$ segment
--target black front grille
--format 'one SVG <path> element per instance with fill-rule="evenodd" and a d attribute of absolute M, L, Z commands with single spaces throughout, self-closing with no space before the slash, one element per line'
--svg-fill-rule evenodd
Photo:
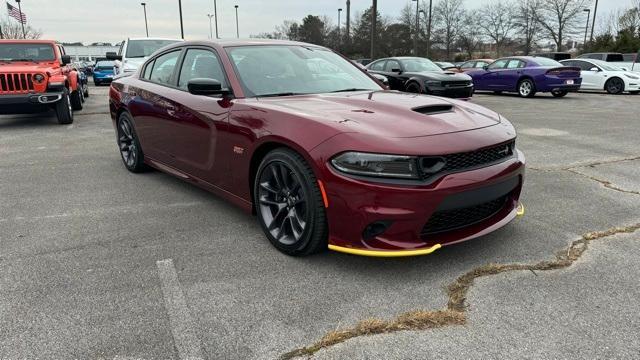
<path fill-rule="evenodd" d="M 421 231 L 421 236 L 429 235 L 442 232 L 463 228 L 480 222 L 491 217 L 500 211 L 505 205 L 510 195 L 505 195 L 487 202 L 472 206 L 463 208 L 437 211 L 433 213 Z"/>
<path fill-rule="evenodd" d="M 432 157 L 424 157 L 420 159 L 423 177 L 429 177 L 441 173 L 447 173 L 485 166 L 505 160 L 513 155 L 515 150 L 515 140 L 508 143 L 504 143 L 499 145 L 470 152 L 458 153 Z M 432 164 L 436 161 L 442 161 L 441 166 L 435 167 Z"/>
<path fill-rule="evenodd" d="M 469 85 L 472 83 L 469 81 L 464 80 L 462 81 L 443 81 L 443 86 L 446 87 L 464 87 Z"/>
<path fill-rule="evenodd" d="M 23 92 L 28 92 L 33 90 L 34 88 L 32 77 L 32 74 L 18 73 L 4 73 L 0 75 L 0 93 Z"/>

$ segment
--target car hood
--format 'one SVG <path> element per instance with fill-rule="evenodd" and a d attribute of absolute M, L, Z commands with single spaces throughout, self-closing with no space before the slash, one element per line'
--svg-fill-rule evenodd
<path fill-rule="evenodd" d="M 8 72 L 27 73 L 40 72 L 45 73 L 49 70 L 59 67 L 53 62 L 44 62 L 40 63 L 28 62 L 0 62 L 0 72 Z"/>
<path fill-rule="evenodd" d="M 406 72 L 401 75 L 406 76 L 411 76 L 409 77 L 417 76 L 429 78 L 430 80 L 443 81 L 467 81 L 471 80 L 471 77 L 463 73 L 458 73 L 451 71 L 438 72 L 434 71 L 427 71 L 423 72 Z"/>
<path fill-rule="evenodd" d="M 428 136 L 472 130 L 495 125 L 501 121 L 497 113 L 469 102 L 432 96 L 404 93 L 393 91 L 362 91 L 349 93 L 308 95 L 293 96 L 284 98 L 259 98 L 258 103 L 267 110 L 271 110 L 297 114 L 321 122 L 328 122 L 342 132 L 355 132 L 372 135 L 396 138 L 403 138 Z"/>

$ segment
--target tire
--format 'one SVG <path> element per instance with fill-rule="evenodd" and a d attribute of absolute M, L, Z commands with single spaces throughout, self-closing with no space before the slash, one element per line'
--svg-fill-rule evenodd
<path fill-rule="evenodd" d="M 84 97 L 87 98 L 88 98 L 90 94 L 89 93 L 89 89 L 88 84 L 85 84 L 83 88 L 84 90 Z"/>
<path fill-rule="evenodd" d="M 83 105 L 85 101 L 84 90 L 82 87 L 79 87 L 77 91 L 79 94 L 82 103 Z"/>
<path fill-rule="evenodd" d="M 100 84 L 100 81 L 94 79 L 94 85 L 96 86 L 100 86 L 101 82 Z"/>
<path fill-rule="evenodd" d="M 420 87 L 420 85 L 415 82 L 411 82 L 406 86 L 405 91 L 405 92 L 412 93 L 422 93 L 422 91 Z"/>
<path fill-rule="evenodd" d="M 536 91 L 534 82 L 530 79 L 527 78 L 520 80 L 517 86 L 517 91 L 519 96 L 525 98 L 530 98 L 534 96 L 535 96 Z"/>
<path fill-rule="evenodd" d="M 279 148 L 268 153 L 262 161 L 257 171 L 254 181 L 254 202 L 258 220 L 267 238 L 280 251 L 291 256 L 304 256 L 326 250 L 328 242 L 328 229 L 323 198 L 313 171 L 301 155 L 291 150 L 284 148 Z"/>
<path fill-rule="evenodd" d="M 81 89 L 77 87 L 76 91 L 72 92 L 70 97 L 71 103 L 73 110 L 82 110 L 83 106 L 82 96 L 81 93 Z"/>
<path fill-rule="evenodd" d="M 55 105 L 55 110 L 57 118 L 59 124 L 69 124 L 73 123 L 74 118 L 73 117 L 73 111 L 69 94 L 68 89 L 64 88 L 62 98 Z"/>
<path fill-rule="evenodd" d="M 558 91 L 553 91 L 551 92 L 552 96 L 557 97 L 555 98 L 560 98 L 566 96 L 568 93 L 568 91 L 560 90 Z"/>
<path fill-rule="evenodd" d="M 608 80 L 605 84 L 605 90 L 610 94 L 619 95 L 617 94 L 622 94 L 624 91 L 624 81 L 621 79 L 617 77 L 613 77 Z"/>
<path fill-rule="evenodd" d="M 122 113 L 118 119 L 116 133 L 117 131 L 117 142 L 123 163 L 130 172 L 139 173 L 149 170 L 148 166 L 144 162 L 144 155 L 137 136 L 133 122 L 127 113 Z"/>

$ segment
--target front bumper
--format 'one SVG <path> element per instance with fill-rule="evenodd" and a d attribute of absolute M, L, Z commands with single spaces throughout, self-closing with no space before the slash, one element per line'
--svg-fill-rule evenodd
<path fill-rule="evenodd" d="M 62 98 L 63 94 L 62 92 L 48 92 L 46 93 L 28 93 L 20 94 L 0 95 L 0 114 L 16 114 L 38 112 L 46 110 L 50 105 L 56 103 Z"/>
<path fill-rule="evenodd" d="M 519 198 L 524 178 L 525 160 L 522 152 L 518 151 L 513 157 L 500 163 L 486 167 L 468 171 L 446 175 L 432 183 L 418 186 L 404 186 L 362 181 L 347 177 L 328 166 L 327 173 L 323 178 L 328 197 L 329 208 L 327 212 L 330 231 L 329 249 L 358 255 L 379 256 L 409 256 L 429 254 L 441 247 L 476 238 L 494 231 L 507 224 L 523 211 L 519 206 Z M 425 233 L 426 226 L 433 215 L 448 210 L 465 209 L 495 198 L 504 198 L 504 203 L 488 216 L 458 228 L 432 233 Z M 364 230 L 373 223 L 385 223 L 390 224 L 384 233 L 366 239 Z"/>
<path fill-rule="evenodd" d="M 468 86 L 458 87 L 430 87 L 427 89 L 427 93 L 438 96 L 453 98 L 468 98 L 473 96 L 474 88 L 473 84 Z"/>

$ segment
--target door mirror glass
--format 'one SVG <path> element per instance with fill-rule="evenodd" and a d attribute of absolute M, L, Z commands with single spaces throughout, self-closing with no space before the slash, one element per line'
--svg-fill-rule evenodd
<path fill-rule="evenodd" d="M 229 89 L 223 89 L 221 82 L 215 79 L 205 78 L 195 78 L 190 80 L 189 79 L 187 86 L 189 93 L 196 95 L 224 95 L 229 94 Z"/>

